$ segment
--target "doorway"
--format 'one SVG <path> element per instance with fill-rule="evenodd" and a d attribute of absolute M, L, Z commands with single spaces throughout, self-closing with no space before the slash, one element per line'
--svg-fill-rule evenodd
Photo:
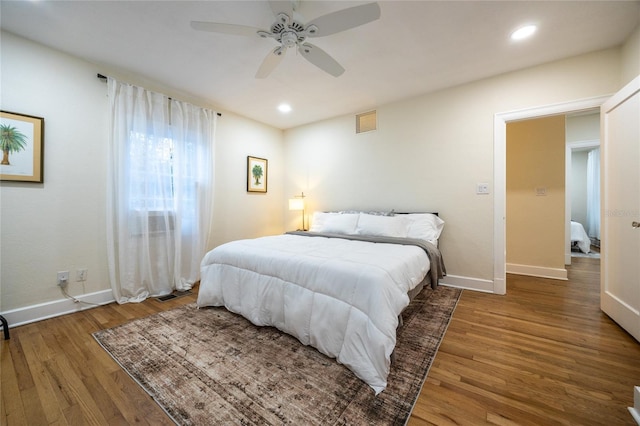
<path fill-rule="evenodd" d="M 565 265 L 571 265 L 572 259 L 580 257 L 596 258 L 600 257 L 600 177 L 600 110 L 594 110 L 575 114 L 567 114 L 566 139 L 566 203 L 567 219 L 565 241 Z"/>
<path fill-rule="evenodd" d="M 506 288 L 506 128 L 508 122 L 590 110 L 601 106 L 610 96 L 604 96 L 582 100 L 509 112 L 499 113 L 494 116 L 494 241 L 494 264 L 493 293 L 498 294 L 506 294 Z"/>

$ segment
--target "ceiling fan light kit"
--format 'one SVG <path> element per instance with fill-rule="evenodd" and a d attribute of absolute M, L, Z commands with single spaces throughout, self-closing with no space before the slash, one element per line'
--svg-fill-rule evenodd
<path fill-rule="evenodd" d="M 306 41 L 309 38 L 327 36 L 371 22 L 380 18 L 380 9 L 378 3 L 370 3 L 341 10 L 318 17 L 306 25 L 293 19 L 294 3 L 286 1 L 269 1 L 276 20 L 268 32 L 257 28 L 231 24 L 210 22 L 192 21 L 190 26 L 196 30 L 235 35 L 250 36 L 258 35 L 260 37 L 273 39 L 280 45 L 267 54 L 256 74 L 255 78 L 266 78 L 277 66 L 282 60 L 287 49 L 297 47 L 300 54 L 311 63 L 326 72 L 336 77 L 342 75 L 345 70 L 340 64 L 322 49 Z"/>

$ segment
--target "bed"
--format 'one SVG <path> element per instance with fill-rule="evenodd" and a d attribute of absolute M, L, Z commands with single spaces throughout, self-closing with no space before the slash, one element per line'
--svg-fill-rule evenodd
<path fill-rule="evenodd" d="M 437 245 L 444 223 L 436 214 L 423 213 L 386 216 L 368 213 L 330 213 L 316 212 L 309 232 L 296 231 L 280 235 L 230 242 L 217 247 L 206 254 L 201 263 L 201 279 L 197 303 L 199 307 L 222 306 L 243 316 L 258 326 L 273 326 L 297 338 L 301 343 L 312 346 L 346 366 L 378 393 L 385 389 L 401 314 L 415 294 L 426 285 L 435 288 L 446 271 Z"/>
<path fill-rule="evenodd" d="M 577 248 L 582 252 L 586 254 L 590 252 L 590 246 L 591 244 L 590 239 L 583 226 L 580 222 L 571 221 L 571 244 L 572 248 Z"/>

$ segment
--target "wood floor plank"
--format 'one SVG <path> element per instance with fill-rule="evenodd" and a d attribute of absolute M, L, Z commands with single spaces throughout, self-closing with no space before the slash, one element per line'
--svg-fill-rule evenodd
<path fill-rule="evenodd" d="M 0 381 L 2 384 L 0 402 L 0 415 L 4 418 L 8 419 L 8 423 L 19 425 L 26 425 L 26 416 L 20 395 L 20 389 L 16 372 L 13 367 L 13 361 L 9 345 L 3 345 L 0 354 Z"/>
<path fill-rule="evenodd" d="M 46 409 L 41 402 L 40 393 L 35 385 L 32 387 L 21 390 L 20 395 L 21 400 L 24 407 L 25 419 L 26 424 L 31 425 L 45 425 L 53 423 L 48 420 L 46 413 Z"/>
<path fill-rule="evenodd" d="M 3 341 L 3 347 L 8 347 L 11 353 L 12 366 L 18 380 L 18 385 L 21 391 L 27 389 L 34 387 L 35 385 L 32 379 L 26 360 L 19 335 L 12 334 L 10 341 Z"/>
<path fill-rule="evenodd" d="M 97 404 L 82 378 L 84 368 L 77 368 L 77 364 L 72 364 L 67 356 L 61 355 L 45 363 L 47 367 L 50 376 L 55 381 L 55 385 L 61 390 L 60 394 L 72 409 L 64 412 L 66 421 L 71 424 L 76 424 L 77 418 L 82 418 L 82 424 L 91 424 L 93 425 L 106 424 L 106 419 L 103 414 L 103 408 Z M 67 414 L 73 414 L 72 419 Z"/>
<path fill-rule="evenodd" d="M 35 333 L 31 333 L 22 340 L 22 344 L 27 362 L 34 384 L 35 394 L 28 400 L 23 399 L 26 411 L 30 412 L 40 405 L 48 423 L 63 421 L 63 415 L 56 396 L 56 392 L 52 386 L 49 375 L 38 353 L 38 348 L 41 346 L 38 341 L 42 339 L 41 335 Z M 34 398 L 36 394 L 38 398 Z M 30 406 L 26 406 L 28 402 Z"/>

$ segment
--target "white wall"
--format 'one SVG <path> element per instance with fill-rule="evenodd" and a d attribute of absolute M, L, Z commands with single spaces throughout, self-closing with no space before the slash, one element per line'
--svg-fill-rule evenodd
<path fill-rule="evenodd" d="M 0 312 L 14 322 L 29 320 L 28 316 L 47 315 L 82 308 L 65 300 L 56 284 L 56 272 L 69 269 L 71 281 L 68 288 L 70 294 L 96 301 L 104 301 L 111 296 L 107 273 L 105 211 L 107 120 L 107 106 L 106 85 L 95 77 L 97 73 L 115 75 L 108 70 L 5 32 L 1 32 L 1 109 L 42 117 L 45 123 L 44 148 L 44 184 L 2 182 L 0 189 L 1 251 Z M 222 111 L 223 116 L 218 119 L 216 155 L 216 190 L 214 212 L 214 230 L 210 239 L 210 247 L 234 239 L 282 232 L 285 201 L 282 193 L 283 131 Z M 260 156 L 269 159 L 269 190 L 267 194 L 254 195 L 246 192 L 246 155 Z M 127 81 L 182 99 L 182 94 L 147 81 L 141 76 L 127 76 Z M 83 283 L 74 282 L 77 268 L 88 268 L 88 280 Z M 99 300 L 90 297 L 96 293 L 100 294 Z"/>
<path fill-rule="evenodd" d="M 638 26 L 630 37 L 627 39 L 622 48 L 622 62 L 621 81 L 623 85 L 633 80 L 636 76 L 640 75 L 640 26 Z"/>
<path fill-rule="evenodd" d="M 570 188 L 571 206 L 571 220 L 581 223 L 586 229 L 587 219 L 587 167 L 588 151 L 574 151 L 571 156 L 571 184 Z"/>
<path fill-rule="evenodd" d="M 594 111 L 587 114 L 568 115 L 566 122 L 566 139 L 567 143 L 571 143 L 589 141 L 596 141 L 600 139 L 600 116 L 599 111 Z"/>
<path fill-rule="evenodd" d="M 614 93 L 620 86 L 620 49 L 609 49 L 479 81 L 377 108 L 379 128 L 376 132 L 354 135 L 355 116 L 345 116 L 285 131 L 286 172 L 285 193 L 306 192 L 312 209 L 320 210 L 356 208 L 369 209 L 393 208 L 397 210 L 438 211 L 447 223 L 440 242 L 449 277 L 444 280 L 476 288 L 490 289 L 493 278 L 493 121 L 496 113 L 565 102 Z M 490 183 L 491 195 L 475 195 L 476 183 Z"/>
<path fill-rule="evenodd" d="M 74 295 L 96 292 L 107 288 L 105 226 L 105 163 L 107 133 L 105 117 L 106 95 L 105 85 L 96 78 L 96 69 L 92 65 L 2 32 L 1 85 L 2 89 L 1 108 L 9 111 L 44 117 L 44 184 L 1 182 L 1 265 L 2 311 L 58 299 L 63 296 L 56 285 L 56 271 L 69 270 L 74 281 L 76 268 L 88 268 L 88 280 L 83 283 L 71 282 L 69 292 Z"/>
<path fill-rule="evenodd" d="M 224 113 L 223 117 L 218 121 L 219 125 L 217 132 L 215 189 L 214 222 L 209 247 L 211 248 L 229 241 L 283 233 L 283 217 L 286 206 L 286 198 L 283 194 L 283 174 L 284 148 L 282 131 L 230 113 Z M 268 159 L 267 193 L 250 193 L 246 192 L 247 155 Z"/>

